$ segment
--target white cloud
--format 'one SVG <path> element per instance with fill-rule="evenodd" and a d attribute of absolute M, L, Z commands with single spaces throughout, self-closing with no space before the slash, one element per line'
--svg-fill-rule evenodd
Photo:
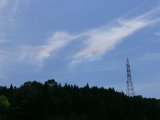
<path fill-rule="evenodd" d="M 62 48 L 70 41 L 76 38 L 74 36 L 70 36 L 69 34 L 62 32 L 58 32 L 56 33 L 51 37 L 49 38 L 47 43 L 44 45 L 40 46 L 40 52 L 39 50 L 37 55 L 38 59 L 43 59 L 48 58 L 51 54 L 52 53 L 53 53 L 60 49 L 61 48 Z"/>
<path fill-rule="evenodd" d="M 72 62 L 72 64 L 76 64 L 80 63 L 84 60 L 89 60 L 98 59 L 116 47 L 121 41 L 125 40 L 125 38 L 133 34 L 139 30 L 143 28 L 152 24 L 159 23 L 160 21 L 160 17 L 157 17 L 158 14 L 160 14 L 160 8 L 156 8 L 156 9 L 137 17 L 129 20 L 128 19 L 122 20 L 117 20 L 117 23 L 115 23 L 109 26 L 98 28 L 94 30 L 89 31 L 86 35 L 86 41 L 85 43 L 86 47 L 78 52 L 74 55 L 74 59 Z"/>
<path fill-rule="evenodd" d="M 36 62 L 41 66 L 45 59 L 46 59 L 52 55 L 56 53 L 61 49 L 69 42 L 76 39 L 78 36 L 75 35 L 75 36 L 70 35 L 64 32 L 56 32 L 56 33 L 52 35 L 48 40 L 47 38 L 47 42 L 45 44 L 37 46 L 23 46 L 20 51 L 21 51 L 21 54 L 20 61 L 27 60 L 33 60 L 33 58 L 35 62 Z"/>
<path fill-rule="evenodd" d="M 113 49 L 122 41 L 127 37 L 133 34 L 139 30 L 154 23 L 160 22 L 160 18 L 153 16 L 158 14 L 157 13 L 157 9 L 150 12 L 146 13 L 145 14 L 132 19 L 125 19 L 121 20 L 117 19 L 117 22 L 113 23 L 109 26 L 108 25 L 98 28 L 90 30 L 86 32 L 71 35 L 65 32 L 57 32 L 50 37 L 45 44 L 42 45 L 32 46 L 23 47 L 21 50 L 21 57 L 20 61 L 26 60 L 37 61 L 36 63 L 40 64 L 40 67 L 46 59 L 55 54 L 61 50 L 68 44 L 72 41 L 75 40 L 83 40 L 85 45 L 83 49 L 79 50 L 73 56 L 71 64 L 73 65 L 78 64 L 84 61 L 85 60 L 93 60 L 101 58 L 104 55 Z"/>
<path fill-rule="evenodd" d="M 74 57 L 79 59 L 88 58 L 99 57 L 105 54 L 109 51 L 113 49 L 122 39 L 134 33 L 134 32 L 147 25 L 148 22 L 143 20 L 132 20 L 130 21 L 120 21 L 118 26 L 114 26 L 110 28 L 106 28 L 102 30 L 100 29 L 99 29 L 92 31 L 87 35 L 88 39 L 86 42 L 87 47 L 77 53 Z"/>

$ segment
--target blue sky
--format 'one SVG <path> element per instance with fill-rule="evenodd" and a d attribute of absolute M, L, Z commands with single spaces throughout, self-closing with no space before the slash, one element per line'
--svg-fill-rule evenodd
<path fill-rule="evenodd" d="M 160 27 L 160 0 L 0 0 L 0 80 L 0 85 L 8 86 L 11 84 L 18 86 L 29 80 L 38 80 L 41 82 L 53 78 L 57 80 L 57 82 L 64 83 L 75 84 L 80 86 L 84 86 L 88 83 L 92 86 L 96 86 L 108 88 L 113 86 L 116 90 L 125 92 L 126 88 L 126 65 L 125 67 L 126 58 L 128 57 L 130 61 L 133 80 L 135 91 L 137 95 L 142 95 L 146 97 L 155 97 L 160 98 Z"/>

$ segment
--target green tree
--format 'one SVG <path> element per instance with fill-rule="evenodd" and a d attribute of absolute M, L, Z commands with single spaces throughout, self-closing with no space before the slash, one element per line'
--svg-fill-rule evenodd
<path fill-rule="evenodd" d="M 0 98 L 0 113 L 3 113 L 7 111 L 9 107 L 9 105 L 10 105 L 8 100 L 7 97 L 6 97 L 3 95 L 1 95 Z"/>
<path fill-rule="evenodd" d="M 9 105 L 10 105 L 8 100 L 7 97 L 6 97 L 3 95 L 1 95 L 0 98 L 0 120 L 4 117 L 9 107 Z"/>

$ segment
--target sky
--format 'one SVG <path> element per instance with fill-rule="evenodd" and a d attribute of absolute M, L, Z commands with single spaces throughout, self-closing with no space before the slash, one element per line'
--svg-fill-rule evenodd
<path fill-rule="evenodd" d="M 145 97 L 153 97 L 160 98 L 160 27 L 160 0 L 0 0 L 0 86 L 8 86 L 11 84 L 18 86 L 22 85 L 24 82 L 36 80 L 44 83 L 46 80 L 54 78 L 58 82 L 62 83 L 75 84 L 81 87 L 88 83 L 91 86 L 95 86 L 107 88 L 111 87 L 118 91 L 126 93 L 126 59 L 129 58 L 134 86 L 136 95 L 142 95 Z"/>

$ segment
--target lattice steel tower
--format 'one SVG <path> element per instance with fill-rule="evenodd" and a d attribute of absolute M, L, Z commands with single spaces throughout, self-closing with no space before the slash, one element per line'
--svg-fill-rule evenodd
<path fill-rule="evenodd" d="M 126 92 L 127 96 L 135 96 L 135 93 L 133 84 L 132 80 L 130 66 L 128 57 L 126 62 L 127 72 L 127 87 Z"/>

